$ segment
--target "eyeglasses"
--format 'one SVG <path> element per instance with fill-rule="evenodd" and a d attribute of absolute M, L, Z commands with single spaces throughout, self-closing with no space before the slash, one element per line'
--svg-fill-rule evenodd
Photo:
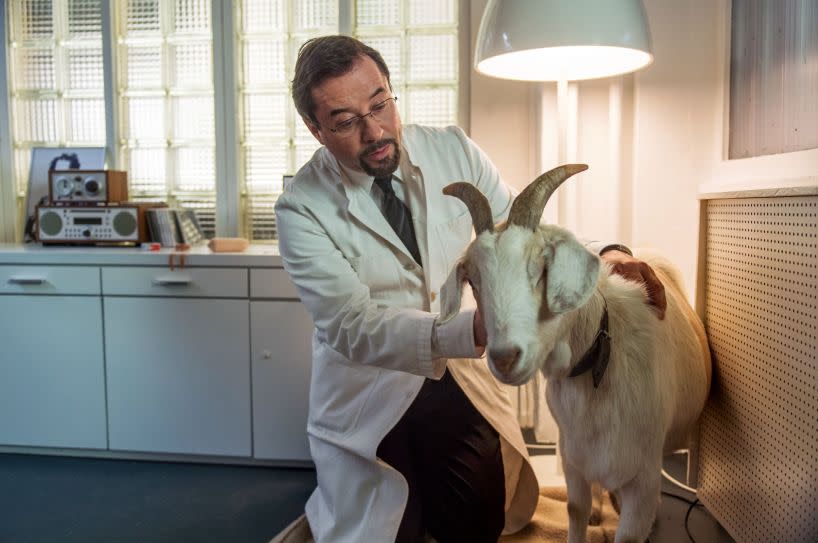
<path fill-rule="evenodd" d="M 329 128 L 329 130 L 340 137 L 347 137 L 358 131 L 362 125 L 366 117 L 370 117 L 375 120 L 380 122 L 386 113 L 393 110 L 398 99 L 397 95 L 382 101 L 373 106 L 369 113 L 361 115 L 353 116 L 347 119 L 338 122 L 334 128 Z"/>

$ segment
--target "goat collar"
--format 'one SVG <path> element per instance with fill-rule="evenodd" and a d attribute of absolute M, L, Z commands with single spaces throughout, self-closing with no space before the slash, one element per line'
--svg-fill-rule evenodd
<path fill-rule="evenodd" d="M 607 304 L 605 303 L 603 297 L 604 308 L 600 323 L 599 329 L 593 343 L 574 367 L 568 377 L 574 377 L 582 374 L 590 370 L 592 375 L 594 388 L 596 389 L 601 381 L 607 368 L 610 356 L 610 350 L 611 336 L 609 332 Z"/>

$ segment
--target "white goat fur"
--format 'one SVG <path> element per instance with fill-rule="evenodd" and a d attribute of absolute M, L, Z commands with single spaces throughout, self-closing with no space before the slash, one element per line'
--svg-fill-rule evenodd
<path fill-rule="evenodd" d="M 652 267 L 666 289 L 667 307 L 665 319 L 660 321 L 646 302 L 644 287 L 612 274 L 564 228 L 541 224 L 536 232 L 514 225 L 482 233 L 472 242 L 442 289 L 443 321 L 459 312 L 462 282 L 470 281 L 488 332 L 488 361 L 494 375 L 501 381 L 516 386 L 527 381 L 540 369 L 547 380 L 546 399 L 560 430 L 559 444 L 568 491 L 569 543 L 583 543 L 591 509 L 591 483 L 597 483 L 615 494 L 620 506 L 620 519 L 615 542 L 642 542 L 648 537 L 660 498 L 662 456 L 686 445 L 708 395 L 711 376 L 709 349 L 701 322 L 686 301 L 674 266 L 658 257 L 639 255 Z M 594 341 L 605 305 L 607 304 L 612 341 L 609 364 L 598 388 L 594 389 L 590 373 L 568 378 L 571 369 Z M 520 349 L 519 359 L 506 371 L 499 371 L 491 354 L 515 347 Z"/>

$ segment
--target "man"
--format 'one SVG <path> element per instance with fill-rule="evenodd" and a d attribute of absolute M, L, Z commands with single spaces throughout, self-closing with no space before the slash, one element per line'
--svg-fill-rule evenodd
<path fill-rule="evenodd" d="M 292 91 L 297 110 L 315 138 L 324 145 L 298 173 L 276 205 L 280 251 L 286 267 L 315 323 L 308 433 L 319 484 L 305 508 L 316 542 L 418 541 L 428 532 L 441 543 L 453 541 L 495 542 L 501 533 L 519 530 L 530 520 L 537 502 L 537 483 L 509 400 L 479 356 L 485 345 L 485 332 L 478 313 L 467 309 L 444 325 L 437 324 L 437 291 L 472 235 L 471 216 L 459 200 L 442 195 L 442 187 L 456 180 L 470 180 L 488 197 L 496 221 L 502 220 L 510 209 L 512 194 L 486 156 L 456 127 L 440 129 L 401 125 L 386 66 L 379 53 L 351 37 L 330 36 L 307 41 L 299 52 Z M 636 270 L 640 265 L 621 252 L 610 251 L 605 254 Z"/>

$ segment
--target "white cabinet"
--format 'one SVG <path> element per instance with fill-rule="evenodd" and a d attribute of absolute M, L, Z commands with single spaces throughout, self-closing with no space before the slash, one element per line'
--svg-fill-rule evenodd
<path fill-rule="evenodd" d="M 101 271 L 104 301 L 109 429 L 110 450 L 225 456 L 251 456 L 248 271 L 243 268 L 188 268 L 174 271 L 158 267 L 106 267 Z"/>
<path fill-rule="evenodd" d="M 306 431 L 311 360 L 312 323 L 272 247 L 252 247 L 242 254 L 213 254 L 205 247 L 191 249 L 185 268 L 170 270 L 168 253 L 156 254 L 125 248 L 45 248 L 32 245 L 0 247 L 0 449 L 22 450 L 29 447 L 73 450 L 96 449 L 101 456 L 174 456 L 179 460 L 209 457 L 223 461 L 305 462 L 310 460 Z"/>
<path fill-rule="evenodd" d="M 254 457 L 258 459 L 293 460 L 311 460 L 306 432 L 309 386 L 311 370 L 311 338 L 313 325 L 308 313 L 299 301 L 250 301 L 253 386 L 253 415 Z"/>
<path fill-rule="evenodd" d="M 99 295 L 99 269 L 94 267 L 79 268 L 0 266 L 0 445 L 102 449 L 107 448 L 101 299 Z"/>
<path fill-rule="evenodd" d="M 228 456 L 247 456 L 251 455 L 249 340 L 249 312 L 247 300 L 226 300 L 106 296 L 104 301 L 110 448 L 114 450 Z"/>

